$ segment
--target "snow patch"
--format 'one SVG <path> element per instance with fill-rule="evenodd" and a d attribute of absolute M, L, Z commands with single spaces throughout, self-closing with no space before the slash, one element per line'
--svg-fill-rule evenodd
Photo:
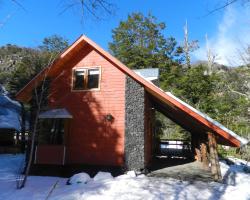
<path fill-rule="evenodd" d="M 198 199 L 201 200 L 218 200 L 236 200 L 234 199 L 246 200 L 250 200 L 250 174 L 245 173 L 243 169 L 246 163 L 247 162 L 239 159 L 230 158 L 233 164 L 229 166 L 225 161 L 220 162 L 224 183 L 194 181 L 192 182 L 176 180 L 172 178 L 164 178 L 148 177 L 144 175 L 135 176 L 134 172 L 130 172 L 126 174 L 113 178 L 111 174 L 106 172 L 98 172 L 93 179 L 86 180 L 90 177 L 85 173 L 77 174 L 71 178 L 76 182 L 80 180 L 86 184 L 78 184 L 66 185 L 67 179 L 58 177 L 52 177 L 30 176 L 28 177 L 26 186 L 22 190 L 17 190 L 16 187 L 15 176 L 17 175 L 18 163 L 23 159 L 23 155 L 0 155 L 0 199 L 13 200 L 42 200 L 46 199 L 54 185 L 55 187 L 48 199 L 59 200 L 95 200 L 101 199 L 114 200 L 147 199 L 188 200 Z"/>
<path fill-rule="evenodd" d="M 86 173 L 82 172 L 83 173 L 79 173 L 72 176 L 69 180 L 69 184 L 72 184 L 70 185 L 75 184 L 83 183 L 85 184 L 91 180 L 90 176 Z"/>
<path fill-rule="evenodd" d="M 112 177 L 111 173 L 107 172 L 98 172 L 93 179 L 93 180 L 97 182 L 98 181 L 108 180 L 112 180 L 113 179 L 113 175 Z"/>
<path fill-rule="evenodd" d="M 125 173 L 131 177 L 136 177 L 136 175 L 135 171 L 127 171 L 129 172 Z"/>

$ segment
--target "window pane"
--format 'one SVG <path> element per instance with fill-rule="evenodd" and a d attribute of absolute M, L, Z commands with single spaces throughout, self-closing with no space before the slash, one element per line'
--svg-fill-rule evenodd
<path fill-rule="evenodd" d="M 78 69 L 74 71 L 74 89 L 78 90 L 80 89 L 84 89 L 84 80 L 85 70 L 79 69 Z"/>
<path fill-rule="evenodd" d="M 64 123 L 62 119 L 43 119 L 45 120 L 40 120 L 39 124 L 38 135 L 38 143 L 41 144 L 53 144 L 58 145 L 63 144 L 64 140 Z"/>
<path fill-rule="evenodd" d="M 99 88 L 99 69 L 89 69 L 88 72 L 88 81 L 87 88 L 90 89 L 95 88 Z"/>

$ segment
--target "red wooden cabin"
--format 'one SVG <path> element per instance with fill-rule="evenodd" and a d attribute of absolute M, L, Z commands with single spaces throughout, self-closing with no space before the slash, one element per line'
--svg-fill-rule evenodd
<path fill-rule="evenodd" d="M 46 113 L 41 113 L 40 118 L 48 118 L 49 120 L 44 120 L 43 131 L 47 133 L 38 137 L 38 144 L 36 148 L 35 158 L 34 162 L 37 164 L 60 164 L 64 165 L 73 164 L 84 164 L 118 166 L 125 166 L 129 169 L 142 169 L 148 166 L 152 158 L 152 138 L 154 114 L 154 109 L 158 110 L 190 132 L 194 138 L 200 141 L 210 133 L 214 135 L 217 142 L 228 145 L 238 147 L 248 142 L 247 141 L 213 120 L 183 102 L 170 93 L 166 93 L 149 81 L 140 76 L 119 61 L 85 36 L 81 36 L 50 65 L 41 72 L 32 80 L 18 93 L 16 98 L 20 101 L 27 103 L 31 102 L 33 90 L 47 75 L 51 81 L 49 85 L 48 106 Z"/>

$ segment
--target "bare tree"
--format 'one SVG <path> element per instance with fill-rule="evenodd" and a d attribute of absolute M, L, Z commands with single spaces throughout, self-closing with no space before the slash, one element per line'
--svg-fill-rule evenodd
<path fill-rule="evenodd" d="M 51 57 L 48 64 L 48 67 L 44 69 L 44 70 L 42 73 L 42 80 L 40 81 L 38 80 L 35 84 L 34 92 L 33 96 L 35 103 L 34 101 L 35 107 L 34 116 L 34 120 L 32 123 L 33 126 L 31 131 L 31 135 L 30 142 L 31 140 L 29 155 L 28 162 L 26 166 L 23 180 L 22 180 L 20 185 L 18 185 L 19 190 L 20 189 L 24 187 L 27 180 L 28 175 L 29 175 L 34 153 L 35 148 L 36 134 L 37 136 L 39 117 L 39 113 L 40 113 L 44 103 L 46 96 L 47 85 L 46 83 L 50 69 L 54 60 L 56 56 L 54 57 L 53 55 L 53 58 Z"/>
<path fill-rule="evenodd" d="M 188 26 L 187 19 L 184 27 L 184 39 L 183 50 L 185 55 L 185 59 L 186 63 L 185 64 L 187 68 L 190 68 L 191 64 L 190 53 L 196 49 L 198 48 L 198 42 L 197 40 L 189 42 L 189 37 Z"/>
<path fill-rule="evenodd" d="M 239 88 L 235 89 L 234 87 L 229 84 L 230 85 L 227 85 L 228 90 L 240 96 L 242 96 L 249 100 L 250 100 L 250 64 L 250 45 L 243 46 L 242 44 L 242 48 L 240 50 L 238 49 L 237 51 L 242 63 L 246 68 L 245 71 L 245 73 L 240 74 L 241 76 L 241 80 L 244 80 L 243 84 L 240 89 L 239 91 Z"/>
<path fill-rule="evenodd" d="M 242 45 L 241 49 L 238 49 L 237 52 L 239 56 L 242 63 L 249 68 L 250 68 L 250 45 Z"/>
<path fill-rule="evenodd" d="M 205 35 L 206 43 L 207 59 L 207 67 L 208 65 L 207 75 L 211 75 L 213 71 L 213 67 L 217 58 L 217 54 L 213 53 L 209 43 L 207 34 Z"/>
<path fill-rule="evenodd" d="M 188 27 L 187 20 L 184 27 L 184 44 L 183 49 L 185 54 L 186 66 L 189 67 L 190 67 L 190 61 L 189 48 L 188 33 Z"/>

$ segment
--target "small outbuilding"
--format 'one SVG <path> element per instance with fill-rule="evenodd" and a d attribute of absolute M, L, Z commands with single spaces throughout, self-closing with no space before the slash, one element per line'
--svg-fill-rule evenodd
<path fill-rule="evenodd" d="M 18 93 L 16 98 L 23 103 L 32 103 L 34 88 L 46 78 L 49 79 L 46 110 L 40 114 L 41 121 L 34 159 L 34 164 L 42 164 L 65 165 L 79 164 L 117 166 L 132 170 L 142 170 L 149 167 L 153 157 L 154 129 L 155 109 L 191 133 L 192 137 L 192 149 L 196 158 L 206 163 L 211 161 L 213 173 L 219 173 L 216 167 L 218 160 L 216 145 L 218 143 L 235 147 L 239 147 L 247 143 L 246 140 L 217 122 L 187 104 L 169 92 L 165 92 L 159 88 L 155 82 L 158 73 L 157 69 L 145 71 L 138 70 L 134 71 L 130 69 L 91 40 L 85 36 L 81 36 L 50 65 L 41 72 L 22 89 Z"/>
<path fill-rule="evenodd" d="M 19 134 L 21 130 L 21 106 L 18 102 L 13 100 L 8 97 L 7 93 L 1 85 L 0 94 L 0 153 L 5 153 L 10 152 L 7 150 L 12 148 L 18 143 L 19 135 Z"/>

